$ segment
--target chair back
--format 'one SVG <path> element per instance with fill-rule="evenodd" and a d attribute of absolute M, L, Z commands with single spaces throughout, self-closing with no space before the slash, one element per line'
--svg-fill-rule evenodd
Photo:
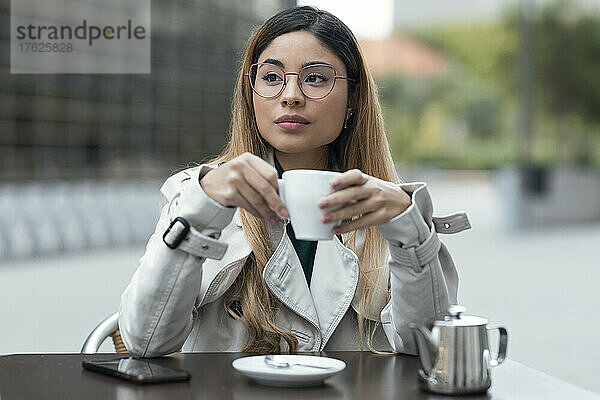
<path fill-rule="evenodd" d="M 86 339 L 81 350 L 81 354 L 93 354 L 97 353 L 99 348 L 106 338 L 110 336 L 112 338 L 115 352 L 120 353 L 124 353 L 128 352 L 123 342 L 119 331 L 118 322 L 119 313 L 117 312 L 104 320 L 93 329 Z"/>

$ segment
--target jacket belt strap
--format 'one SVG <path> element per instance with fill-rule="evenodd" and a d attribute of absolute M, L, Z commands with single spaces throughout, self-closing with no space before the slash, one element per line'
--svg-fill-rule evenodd
<path fill-rule="evenodd" d="M 226 243 L 221 242 L 216 239 L 201 233 L 194 227 L 187 223 L 183 218 L 179 217 L 174 220 L 163 236 L 163 240 L 166 245 L 172 249 L 182 250 L 197 257 L 210 258 L 220 260 L 224 255 L 228 247 Z"/>
<path fill-rule="evenodd" d="M 420 246 L 404 248 L 400 247 L 392 247 L 391 251 L 394 253 L 395 258 L 401 266 L 413 268 L 416 272 L 420 272 L 425 265 L 433 260 L 437 255 L 441 247 L 441 243 L 438 238 L 436 231 L 432 229 L 431 233 L 425 241 Z"/>
<path fill-rule="evenodd" d="M 179 246 L 178 249 L 183 250 L 195 256 L 220 260 L 224 255 L 228 247 L 226 243 L 221 242 L 208 236 L 204 235 L 192 226 L 188 235 Z"/>
<path fill-rule="evenodd" d="M 450 215 L 441 217 L 433 217 L 432 221 L 435 227 L 436 232 L 446 234 L 451 234 L 460 232 L 471 228 L 471 226 L 467 216 L 465 212 L 461 212 Z"/>

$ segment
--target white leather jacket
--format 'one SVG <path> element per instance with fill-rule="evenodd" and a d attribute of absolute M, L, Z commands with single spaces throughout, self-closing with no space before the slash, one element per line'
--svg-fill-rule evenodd
<path fill-rule="evenodd" d="M 240 351 L 246 339 L 245 327 L 226 312 L 224 294 L 234 282 L 251 251 L 244 234 L 237 209 L 222 206 L 204 193 L 198 180 L 215 165 L 203 165 L 177 173 L 167 179 L 160 190 L 165 203 L 155 230 L 148 243 L 137 270 L 121 298 L 119 327 L 125 345 L 132 355 L 154 357 L 179 351 Z M 380 350 L 417 354 L 408 323 L 412 321 L 423 323 L 432 318 L 442 318 L 449 305 L 457 302 L 458 275 L 448 250 L 438 239 L 437 233 L 455 233 L 471 227 L 464 212 L 437 219 L 432 216 L 432 204 L 426 183 L 407 183 L 399 185 L 411 195 L 412 203 L 402 214 L 377 227 L 388 243 L 391 299 L 386 303 L 385 293 L 373 298 L 371 310 L 367 310 L 367 318 L 382 323 L 375 331 L 373 343 Z M 286 220 L 276 225 L 268 225 L 275 250 L 264 269 L 263 276 L 269 289 L 277 299 L 276 325 L 295 334 L 299 341 L 298 351 L 347 350 L 360 350 L 357 319 L 359 266 L 358 255 L 342 244 L 349 234 L 342 234 L 342 243 L 336 236 L 332 241 L 318 241 L 310 287 L 308 288 L 301 264 L 285 229 Z M 183 217 L 191 226 L 187 234 L 183 223 L 176 222 L 163 240 L 163 236 L 176 217 Z M 356 249 L 359 254 L 364 238 L 359 235 L 356 241 Z M 180 238 L 184 238 L 174 250 L 165 244 L 174 245 Z M 287 350 L 287 344 L 282 340 L 282 350 Z M 272 153 L 267 161 L 274 165 Z"/>

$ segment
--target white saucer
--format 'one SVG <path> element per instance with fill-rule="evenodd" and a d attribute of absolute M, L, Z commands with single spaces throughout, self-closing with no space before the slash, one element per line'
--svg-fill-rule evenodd
<path fill-rule="evenodd" d="M 261 384 L 273 386 L 298 387 L 299 386 L 312 386 L 322 384 L 323 380 L 342 371 L 346 366 L 345 362 L 334 358 L 303 355 L 282 355 L 290 364 L 299 363 L 328 367 L 328 369 L 324 369 L 293 365 L 286 368 L 278 368 L 270 366 L 264 362 L 265 356 L 252 356 L 239 358 L 233 361 L 232 365 L 237 371 Z"/>

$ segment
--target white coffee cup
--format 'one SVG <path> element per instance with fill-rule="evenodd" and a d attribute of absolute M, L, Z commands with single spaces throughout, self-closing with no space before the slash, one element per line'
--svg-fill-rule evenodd
<path fill-rule="evenodd" d="M 278 179 L 279 195 L 289 212 L 291 222 L 296 238 L 302 240 L 333 240 L 332 228 L 340 223 L 340 221 L 325 223 L 321 222 L 321 216 L 327 212 L 343 207 L 345 204 L 322 209 L 318 205 L 319 201 L 335 191 L 330 185 L 333 180 L 343 174 L 332 171 L 309 170 L 286 170 L 282 175 L 282 179 Z"/>

